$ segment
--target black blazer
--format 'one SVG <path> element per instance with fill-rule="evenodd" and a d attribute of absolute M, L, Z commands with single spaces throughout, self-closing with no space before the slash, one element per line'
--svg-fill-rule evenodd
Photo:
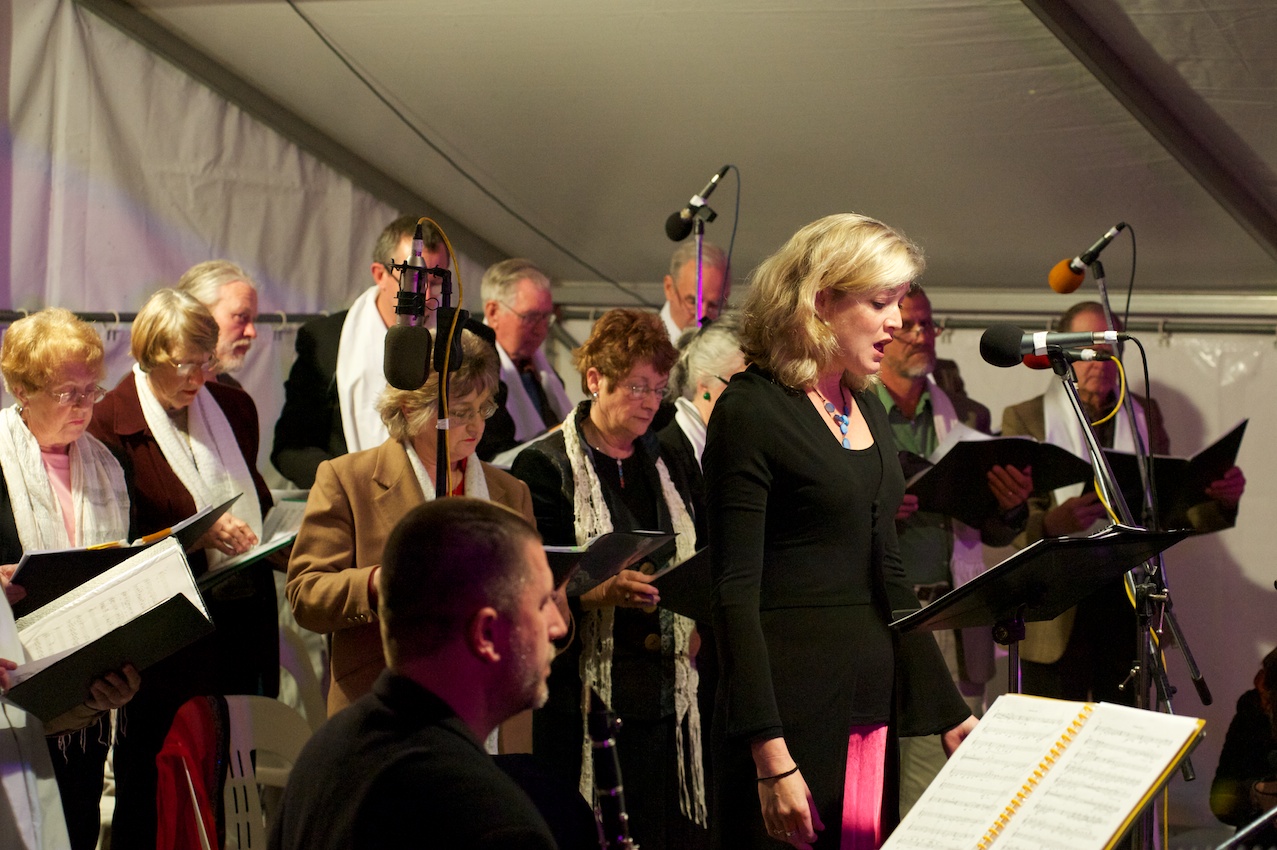
<path fill-rule="evenodd" d="M 285 401 L 276 425 L 270 461 L 279 472 L 299 487 L 309 488 L 313 485 L 317 468 L 321 462 L 347 453 L 336 378 L 339 342 L 348 310 L 305 323 L 298 331 L 295 345 L 296 357 L 285 385 Z M 488 422 L 477 452 L 481 459 L 489 459 L 499 451 L 515 445 L 513 420 L 505 409 L 506 388 L 501 384 L 496 397 L 498 411 Z M 491 328 L 470 317 L 464 327 L 495 347 L 495 335 Z"/>

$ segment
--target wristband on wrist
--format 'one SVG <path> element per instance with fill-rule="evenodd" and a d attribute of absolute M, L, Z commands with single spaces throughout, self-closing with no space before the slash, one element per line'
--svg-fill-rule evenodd
<path fill-rule="evenodd" d="M 793 768 L 781 773 L 764 777 L 758 777 L 756 781 L 759 783 L 767 782 L 787 777 L 798 772 L 799 768 L 796 764 Z"/>

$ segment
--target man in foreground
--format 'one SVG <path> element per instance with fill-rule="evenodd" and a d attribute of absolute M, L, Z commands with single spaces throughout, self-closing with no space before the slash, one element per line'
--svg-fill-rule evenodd
<path fill-rule="evenodd" d="M 379 616 L 388 665 L 371 692 L 329 720 L 308 743 L 295 766 L 271 835 L 270 848 L 375 848 L 399 846 L 410 840 L 421 846 L 459 848 L 555 848 L 554 838 L 530 799 L 484 752 L 482 741 L 504 719 L 545 702 L 554 640 L 567 632 L 538 532 L 518 515 L 490 502 L 463 497 L 429 501 L 407 514 L 391 534 L 377 580 L 380 587 Z"/>

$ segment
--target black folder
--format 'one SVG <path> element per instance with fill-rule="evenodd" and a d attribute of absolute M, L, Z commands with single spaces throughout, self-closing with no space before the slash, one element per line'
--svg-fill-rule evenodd
<path fill-rule="evenodd" d="M 907 491 L 918 497 L 920 510 L 938 512 L 978 528 L 998 510 L 997 502 L 987 483 L 987 473 L 995 465 L 1011 466 L 1021 469 L 1031 466 L 1035 492 L 1046 492 L 1092 478 L 1092 468 L 1088 462 L 1057 446 L 1024 437 L 1001 437 L 959 441 L 938 461 L 910 481 Z M 906 468 L 907 460 L 918 457 L 911 454 L 908 459 L 902 459 L 902 468 Z"/>
<path fill-rule="evenodd" d="M 238 497 L 238 495 L 223 503 L 204 509 L 171 529 L 149 535 L 138 545 L 31 551 L 24 554 L 11 581 L 26 590 L 26 596 L 12 606 L 15 619 L 40 608 L 169 536 L 175 537 L 185 551 L 207 531 Z"/>
<path fill-rule="evenodd" d="M 658 531 L 637 530 L 609 532 L 596 538 L 586 547 L 577 546 L 565 547 L 546 546 L 546 554 L 557 586 L 567 579 L 567 596 L 579 596 L 617 574 L 649 557 L 660 562 L 672 555 L 673 534 Z M 575 566 L 576 572 L 569 577 L 569 573 Z"/>
<path fill-rule="evenodd" d="M 1249 420 L 1243 420 L 1225 435 L 1190 458 L 1156 455 L 1152 458 L 1158 497 L 1159 514 L 1164 523 L 1184 522 L 1188 509 L 1209 500 L 1205 493 L 1207 486 L 1222 477 L 1234 464 Z M 1106 449 L 1105 454 L 1129 507 L 1137 516 L 1143 503 L 1143 489 L 1137 457 L 1132 453 Z"/>
<path fill-rule="evenodd" d="M 682 563 L 668 566 L 655 575 L 652 583 L 660 591 L 660 607 L 701 622 L 710 622 L 711 580 L 709 550 L 703 547 Z"/>
<path fill-rule="evenodd" d="M 75 650 L 9 689 L 5 697 L 46 723 L 91 698 L 90 683 L 105 672 L 119 669 L 131 662 L 140 672 L 214 630 L 214 624 L 183 595 L 177 595 L 97 639 Z"/>

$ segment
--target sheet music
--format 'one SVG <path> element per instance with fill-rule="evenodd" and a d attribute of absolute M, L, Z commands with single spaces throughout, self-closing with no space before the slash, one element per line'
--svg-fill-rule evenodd
<path fill-rule="evenodd" d="M 1200 720 L 1106 704 L 1089 704 L 1009 694 L 1000 697 L 884 845 L 882 850 L 969 850 L 981 845 L 993 850 L 1027 850 L 1034 847 L 1079 850 L 1106 847 L 1176 761 L 1176 756 L 1197 737 Z M 1047 766 L 1042 763 L 1067 734 L 1072 724 L 1077 730 Z M 1006 820 L 1002 832 L 984 846 L 980 842 L 999 819 Z M 1089 712 L 1083 723 L 1074 724 L 1083 709 Z M 1014 799 L 1018 808 L 1007 816 Z"/>
<path fill-rule="evenodd" d="M 1140 710 L 1106 703 L 1099 705 L 1067 749 L 991 847 L 998 848 L 1059 848 L 1063 850 L 1105 846 L 1121 827 L 1132 811 L 1154 786 L 1197 727 L 1196 719 Z"/>
<path fill-rule="evenodd" d="M 972 849 L 1001 813 L 1069 723 L 1077 717 L 1078 704 L 1009 694 L 999 697 L 960 748 L 961 758 L 950 759 L 886 843 L 882 850 L 944 850 L 948 848 Z"/>
<path fill-rule="evenodd" d="M 98 638 L 178 594 L 184 595 L 207 616 L 207 612 L 179 544 L 174 538 L 161 543 L 126 561 L 73 592 L 23 618 L 18 624 L 20 638 L 29 658 L 42 661 L 48 656 L 62 654 Z M 24 677 L 25 665 L 17 671 L 19 680 Z"/>
<path fill-rule="evenodd" d="M 269 553 L 285 545 L 297 536 L 306 509 L 306 502 L 297 500 L 284 500 L 278 502 L 271 508 L 263 522 L 263 532 L 258 544 L 247 551 L 223 561 L 209 572 L 216 572 L 256 558 Z"/>

